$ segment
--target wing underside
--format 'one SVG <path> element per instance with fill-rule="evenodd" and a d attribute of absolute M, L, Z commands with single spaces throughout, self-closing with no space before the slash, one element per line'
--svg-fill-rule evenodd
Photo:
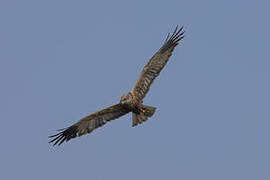
<path fill-rule="evenodd" d="M 153 57 L 152 57 L 144 68 L 141 74 L 132 91 L 135 93 L 138 98 L 142 100 L 145 96 L 146 94 L 149 90 L 151 85 L 156 77 L 157 77 L 168 61 L 174 49 L 178 44 L 181 39 L 183 39 L 184 35 L 183 27 L 182 26 L 179 30 L 178 27 L 177 25 L 172 35 L 168 34 L 168 35 L 164 43 L 157 53 L 155 53 Z"/>
<path fill-rule="evenodd" d="M 130 111 L 124 107 L 119 103 L 114 105 L 113 105 L 102 110 L 91 114 L 83 118 L 79 121 L 73 125 L 67 128 L 61 129 L 59 130 L 60 132 L 54 135 L 48 137 L 53 138 L 49 143 L 52 143 L 60 145 L 65 141 L 69 141 L 70 139 L 78 137 L 88 133 L 90 133 L 95 129 L 102 126 L 107 123 L 107 122 L 118 118 L 128 113 Z"/>

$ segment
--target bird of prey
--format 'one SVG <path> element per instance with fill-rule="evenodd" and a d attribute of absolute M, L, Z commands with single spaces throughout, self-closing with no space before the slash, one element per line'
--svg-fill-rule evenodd
<path fill-rule="evenodd" d="M 109 121 L 116 119 L 132 111 L 132 126 L 135 126 L 144 122 L 149 118 L 155 113 L 156 107 L 149 106 L 143 104 L 143 99 L 149 90 L 150 87 L 154 80 L 160 73 L 168 61 L 174 49 L 178 44 L 181 39 L 183 39 L 184 35 L 183 27 L 179 28 L 177 26 L 172 34 L 168 33 L 165 41 L 160 49 L 158 50 L 144 67 L 141 74 L 134 87 L 130 92 L 122 96 L 120 102 L 110 106 L 104 109 L 91 114 L 83 118 L 68 128 L 60 129 L 58 133 L 48 137 L 53 139 L 48 143 L 54 143 L 54 145 L 61 145 L 65 141 L 69 141 L 70 139 L 78 137 L 91 132 L 95 129 L 105 124 Z"/>

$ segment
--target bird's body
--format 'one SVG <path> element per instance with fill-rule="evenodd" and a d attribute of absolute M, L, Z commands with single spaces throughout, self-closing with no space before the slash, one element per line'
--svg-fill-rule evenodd
<path fill-rule="evenodd" d="M 155 113 L 156 108 L 151 106 L 143 105 L 143 99 L 149 90 L 151 85 L 156 77 L 157 77 L 168 61 L 174 49 L 178 44 L 183 37 L 183 26 L 179 30 L 177 26 L 172 35 L 168 34 L 168 35 L 163 45 L 159 50 L 149 61 L 143 70 L 133 89 L 128 93 L 123 95 L 119 103 L 115 104 L 104 109 L 91 114 L 83 118 L 79 121 L 73 125 L 65 129 L 60 129 L 61 132 L 49 137 L 53 138 L 50 142 L 54 142 L 54 145 L 58 144 L 59 145 L 65 141 L 69 141 L 71 139 L 91 132 L 95 129 L 103 125 L 107 122 L 118 118 L 132 111 L 132 117 L 133 121 L 132 126 L 135 126 L 145 121 Z"/>
<path fill-rule="evenodd" d="M 142 109 L 142 100 L 141 100 L 137 98 L 136 97 L 134 93 L 134 91 L 133 93 L 132 91 L 128 93 L 123 95 L 121 98 L 120 103 L 124 106 L 129 109 L 133 112 L 136 113 L 140 113 L 140 112 Z"/>

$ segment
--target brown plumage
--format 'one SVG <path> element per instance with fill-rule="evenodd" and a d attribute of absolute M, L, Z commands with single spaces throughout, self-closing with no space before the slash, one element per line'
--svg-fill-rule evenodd
<path fill-rule="evenodd" d="M 69 141 L 70 139 L 78 137 L 85 134 L 90 133 L 95 129 L 102 126 L 107 122 L 118 118 L 132 111 L 132 117 L 133 121 L 132 126 L 135 126 L 145 121 L 154 114 L 156 108 L 151 106 L 143 105 L 143 99 L 149 90 L 151 85 L 156 77 L 157 77 L 168 61 L 174 49 L 178 44 L 183 37 L 184 32 L 182 26 L 179 30 L 177 25 L 172 35 L 168 34 L 167 38 L 162 46 L 154 55 L 143 69 L 143 70 L 133 89 L 129 93 L 122 96 L 120 102 L 104 109 L 91 114 L 83 118 L 76 123 L 69 127 L 64 129 L 59 130 L 60 132 L 56 134 L 48 137 L 53 139 L 48 143 L 54 143 L 54 145 L 58 144 L 59 145 L 66 141 Z"/>

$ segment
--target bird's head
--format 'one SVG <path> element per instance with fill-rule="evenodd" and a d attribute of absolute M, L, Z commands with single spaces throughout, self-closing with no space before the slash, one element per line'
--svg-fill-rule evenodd
<path fill-rule="evenodd" d="M 131 94 L 129 92 L 128 94 L 124 94 L 121 98 L 120 102 L 121 104 L 126 105 L 130 104 L 132 100 Z"/>

